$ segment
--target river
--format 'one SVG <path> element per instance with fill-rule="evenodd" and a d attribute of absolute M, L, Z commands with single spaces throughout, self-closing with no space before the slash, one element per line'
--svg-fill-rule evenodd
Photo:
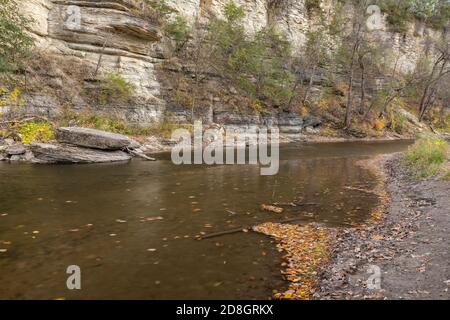
<path fill-rule="evenodd" d="M 235 234 L 197 241 L 196 236 L 243 226 L 298 217 L 300 223 L 317 222 L 332 226 L 350 226 L 365 220 L 378 200 L 375 195 L 346 187 L 369 189 L 375 186 L 374 176 L 368 171 L 355 165 L 355 161 L 378 154 L 402 151 L 411 143 L 407 141 L 387 142 L 355 142 L 287 145 L 280 148 L 280 174 L 273 176 L 260 176 L 259 166 L 239 165 L 207 166 L 199 165 L 173 165 L 168 154 L 156 162 L 134 160 L 126 164 L 86 165 L 41 165 L 0 163 L 0 250 L 0 299 L 268 299 L 276 288 L 282 290 L 286 285 L 280 273 L 281 256 L 269 238 L 252 232 Z M 82 290 L 68 290 L 66 286 L 66 267 L 77 264 L 81 268 Z M 282 214 L 260 211 L 260 204 L 288 203 L 299 199 L 308 205 L 287 208 Z"/>

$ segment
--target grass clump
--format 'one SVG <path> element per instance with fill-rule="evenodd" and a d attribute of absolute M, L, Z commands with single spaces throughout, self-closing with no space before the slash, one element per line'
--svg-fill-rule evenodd
<path fill-rule="evenodd" d="M 101 82 L 101 86 L 100 91 L 98 95 L 98 102 L 103 105 L 110 103 L 122 103 L 127 102 L 131 99 L 134 92 L 135 87 L 120 75 L 112 73 L 109 74 L 105 75 Z"/>
<path fill-rule="evenodd" d="M 450 171 L 446 171 L 448 172 L 444 175 L 443 179 L 447 181 L 450 181 Z"/>
<path fill-rule="evenodd" d="M 449 144 L 446 141 L 434 136 L 425 136 L 416 141 L 415 144 L 410 147 L 403 159 L 403 161 L 406 165 L 410 166 L 409 170 L 414 174 L 416 178 L 423 178 L 433 176 L 439 173 L 441 167 L 447 158 Z"/>

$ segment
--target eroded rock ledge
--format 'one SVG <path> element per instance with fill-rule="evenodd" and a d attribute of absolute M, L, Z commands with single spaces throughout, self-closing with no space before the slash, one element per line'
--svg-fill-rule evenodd
<path fill-rule="evenodd" d="M 58 163 L 69 164 L 98 163 L 128 161 L 133 157 L 129 154 L 139 156 L 140 152 L 134 150 L 140 147 L 140 144 L 123 135 L 106 132 L 87 128 L 70 127 L 56 129 L 55 135 L 57 141 L 50 143 L 33 143 L 29 145 L 16 144 L 11 138 L 4 141 L 0 141 L 0 160 L 7 160 L 11 162 L 18 162 L 23 161 L 35 163 L 48 164 Z"/>
<path fill-rule="evenodd" d="M 74 145 L 81 147 L 105 150 L 122 150 L 127 148 L 136 149 L 141 145 L 124 135 L 107 132 L 88 128 L 74 127 L 63 127 L 57 129 L 55 133 L 57 141 L 61 143 Z"/>
<path fill-rule="evenodd" d="M 122 151 L 107 151 L 84 148 L 60 144 L 51 144 L 38 143 L 30 145 L 30 149 L 34 156 L 33 163 L 69 163 L 73 164 L 114 162 L 127 161 L 131 159 L 130 155 Z"/>

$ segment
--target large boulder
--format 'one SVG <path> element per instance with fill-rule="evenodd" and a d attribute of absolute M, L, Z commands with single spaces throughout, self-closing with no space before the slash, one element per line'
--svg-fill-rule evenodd
<path fill-rule="evenodd" d="M 83 148 L 68 145 L 54 144 L 35 143 L 30 145 L 30 148 L 34 155 L 33 162 L 40 163 L 76 163 L 80 164 L 87 163 L 101 163 L 110 162 L 127 161 L 131 159 L 130 155 L 121 151 L 107 151 Z"/>
<path fill-rule="evenodd" d="M 17 145 L 13 145 L 8 147 L 7 146 L 6 153 L 11 156 L 16 155 L 20 155 L 25 154 L 26 150 L 26 148 L 21 144 L 15 144 Z"/>
<path fill-rule="evenodd" d="M 127 148 L 134 149 L 140 146 L 138 143 L 124 135 L 107 132 L 88 128 L 72 127 L 63 127 L 57 129 L 55 133 L 56 140 L 61 143 L 69 144 L 77 146 L 97 149 L 106 150 L 121 150 Z"/>
<path fill-rule="evenodd" d="M 290 112 L 283 112 L 278 115 L 278 125 L 281 126 L 293 126 L 297 127 L 302 126 L 303 122 L 303 121 L 299 114 L 298 113 Z"/>
<path fill-rule="evenodd" d="M 307 115 L 303 120 L 303 127 L 305 128 L 312 127 L 310 128 L 315 128 L 321 125 L 322 124 L 322 120 L 318 117 L 310 115 Z"/>
<path fill-rule="evenodd" d="M 296 134 L 301 133 L 302 129 L 302 127 L 300 126 L 280 126 L 279 128 L 279 132 L 285 134 Z"/>

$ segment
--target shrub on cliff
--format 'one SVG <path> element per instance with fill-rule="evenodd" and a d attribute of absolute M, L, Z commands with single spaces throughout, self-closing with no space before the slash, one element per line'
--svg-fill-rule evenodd
<path fill-rule="evenodd" d="M 416 19 L 422 21 L 431 27 L 439 29 L 441 28 L 448 27 L 450 20 L 450 3 L 446 0 L 379 0 L 378 3 L 381 6 L 382 12 L 387 14 L 387 21 L 389 24 L 392 31 L 399 32 L 406 32 L 410 23 Z"/>
<path fill-rule="evenodd" d="M 280 105 L 287 102 L 292 94 L 291 90 L 293 79 L 292 75 L 288 68 L 288 64 L 291 57 L 291 47 L 285 36 L 273 28 L 263 28 L 253 36 L 246 33 L 244 26 L 244 10 L 231 1 L 225 6 L 223 14 L 226 19 L 216 19 L 209 25 L 209 39 L 214 47 L 213 63 L 216 70 L 221 70 L 223 74 L 231 80 L 250 98 L 263 104 Z"/>
<path fill-rule="evenodd" d="M 321 0 L 306 0 L 305 2 L 305 6 L 309 13 L 315 11 L 320 10 Z"/>
<path fill-rule="evenodd" d="M 112 73 L 105 75 L 101 82 L 101 86 L 100 91 L 98 95 L 98 102 L 101 104 L 113 103 L 128 102 L 131 98 L 134 91 L 134 86 L 125 79 L 120 75 Z"/>
<path fill-rule="evenodd" d="M 47 122 L 27 122 L 20 125 L 20 130 L 22 142 L 24 144 L 28 144 L 34 142 L 47 142 L 53 138 L 53 130 L 51 125 Z"/>
<path fill-rule="evenodd" d="M 22 68 L 23 68 L 23 63 L 33 45 L 33 38 L 25 32 L 33 20 L 19 13 L 19 8 L 17 2 L 13 0 L 0 0 L 0 73 L 16 72 Z"/>
<path fill-rule="evenodd" d="M 165 32 L 171 40 L 175 41 L 175 47 L 174 49 L 175 53 L 182 49 L 189 39 L 190 34 L 191 30 L 188 23 L 187 19 L 182 16 L 176 16 L 172 21 L 168 22 L 165 27 Z"/>

